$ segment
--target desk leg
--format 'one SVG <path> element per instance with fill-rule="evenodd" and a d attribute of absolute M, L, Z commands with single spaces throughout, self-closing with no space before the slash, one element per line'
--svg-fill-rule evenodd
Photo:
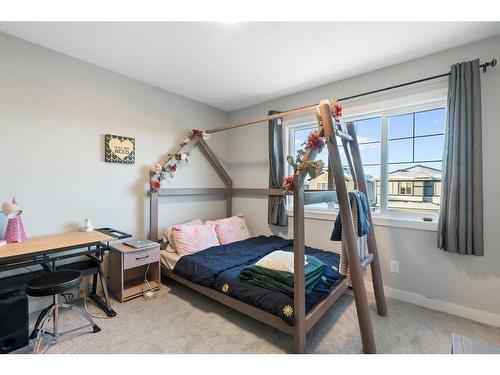
<path fill-rule="evenodd" d="M 113 317 L 118 314 L 111 308 L 110 300 L 104 273 L 102 268 L 102 264 L 99 262 L 97 262 L 99 278 L 103 292 L 104 296 L 104 300 L 97 295 L 97 274 L 94 274 L 93 278 L 93 282 L 92 293 L 90 297 L 109 317 Z"/>

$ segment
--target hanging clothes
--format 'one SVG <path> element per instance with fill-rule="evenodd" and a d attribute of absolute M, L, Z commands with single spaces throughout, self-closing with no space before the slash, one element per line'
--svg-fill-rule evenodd
<path fill-rule="evenodd" d="M 357 233 L 359 237 L 361 237 L 369 233 L 371 228 L 368 216 L 368 202 L 367 198 L 365 194 L 359 191 L 353 191 L 348 193 L 350 201 L 356 200 L 357 214 Z M 331 241 L 342 241 L 342 225 L 340 211 L 337 216 L 335 221 L 334 226 L 331 237 Z"/>

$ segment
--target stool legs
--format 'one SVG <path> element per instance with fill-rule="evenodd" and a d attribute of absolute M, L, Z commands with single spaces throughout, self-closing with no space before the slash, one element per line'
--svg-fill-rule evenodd
<path fill-rule="evenodd" d="M 54 312 L 53 327 L 53 335 L 54 337 L 58 337 L 59 335 L 58 329 L 59 309 L 59 296 L 58 294 L 54 294 L 53 297 Z"/>
<path fill-rule="evenodd" d="M 39 330 L 39 328 L 43 318 L 44 318 L 52 307 L 52 305 L 51 305 L 42 310 L 42 311 L 38 317 L 33 330 L 31 334 L 30 335 L 29 339 L 34 339 L 37 337 Z"/>
<path fill-rule="evenodd" d="M 59 295 L 53 295 L 53 303 L 42 311 L 42 312 L 38 318 L 30 338 L 36 338 L 33 350 L 34 355 L 41 352 L 42 341 L 45 334 L 49 334 L 53 336 L 56 343 L 59 337 L 86 328 L 92 328 L 93 333 L 97 333 L 101 330 L 94 321 L 92 317 L 85 310 L 78 306 L 72 304 L 60 303 L 59 300 Z M 88 321 L 88 324 L 63 332 L 59 332 L 58 322 L 59 324 L 59 308 L 61 308 L 75 311 Z M 51 333 L 45 331 L 45 326 L 52 318 L 53 332 Z"/>
<path fill-rule="evenodd" d="M 89 327 L 93 328 L 93 332 L 96 333 L 102 330 L 97 326 L 97 325 L 89 313 L 82 308 L 76 305 L 71 304 L 61 303 L 59 306 L 62 308 L 70 310 L 74 310 L 77 312 L 89 322 L 89 324 L 79 328 L 78 329 Z"/>
<path fill-rule="evenodd" d="M 53 318 L 53 314 L 55 306 L 51 305 L 47 311 L 45 315 L 40 322 L 39 331 L 36 338 L 35 344 L 33 349 L 33 353 L 36 354 L 40 353 L 40 350 L 45 331 L 45 326 L 50 319 Z"/>

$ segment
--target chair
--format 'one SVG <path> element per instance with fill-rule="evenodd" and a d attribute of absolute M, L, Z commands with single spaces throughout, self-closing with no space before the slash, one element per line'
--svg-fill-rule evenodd
<path fill-rule="evenodd" d="M 34 297 L 53 296 L 53 303 L 42 311 L 39 316 L 29 339 L 36 339 L 33 351 L 36 354 L 41 352 L 41 347 L 44 335 L 49 333 L 56 341 L 62 336 L 88 327 L 92 328 L 95 334 L 101 330 L 95 323 L 93 319 L 85 310 L 78 306 L 71 304 L 59 302 L 59 295 L 79 285 L 82 280 L 82 276 L 79 271 L 69 270 L 61 270 L 38 276 L 29 280 L 26 287 L 26 295 Z M 59 308 L 74 310 L 87 320 L 89 324 L 63 332 L 59 332 L 58 328 L 59 312 Z M 45 325 L 52 319 L 53 323 L 53 332 L 45 332 Z"/>

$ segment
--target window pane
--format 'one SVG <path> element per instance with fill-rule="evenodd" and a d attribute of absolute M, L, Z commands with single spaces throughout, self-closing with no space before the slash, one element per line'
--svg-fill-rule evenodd
<path fill-rule="evenodd" d="M 441 178 L 441 162 L 434 163 L 425 163 L 419 164 L 415 163 L 399 164 L 395 164 L 389 165 L 388 186 L 393 186 L 394 183 L 398 183 L 399 188 L 397 194 L 393 194 L 394 188 L 389 188 L 388 201 L 388 208 L 395 211 L 403 212 L 407 211 L 427 213 L 434 213 L 438 210 Z"/>
<path fill-rule="evenodd" d="M 440 135 L 438 136 L 430 136 L 415 138 L 415 161 L 441 160 L 443 155 L 444 135 Z"/>
<path fill-rule="evenodd" d="M 347 165 L 347 160 L 345 152 L 341 141 L 338 141 L 341 139 L 337 137 L 337 142 L 342 165 Z M 325 146 L 321 154 L 325 153 L 326 154 L 325 157 L 327 159 L 328 157 L 328 153 L 327 146 Z M 327 165 L 327 160 L 324 159 L 325 165 Z"/>
<path fill-rule="evenodd" d="M 413 137 L 413 114 L 406 114 L 404 115 L 394 116 L 388 117 L 388 138 L 390 139 L 406 137 Z"/>
<path fill-rule="evenodd" d="M 310 129 L 305 129 L 295 130 L 294 133 L 294 147 L 293 153 L 295 156 L 297 151 L 305 146 L 304 144 L 310 132 L 314 130 L 314 128 L 308 128 Z"/>
<path fill-rule="evenodd" d="M 435 134 L 440 134 L 444 133 L 445 125 L 445 108 L 415 113 L 415 136 Z"/>
<path fill-rule="evenodd" d="M 380 164 L 381 151 L 381 147 L 380 143 L 372 143 L 370 144 L 360 144 L 359 147 L 361 158 L 363 164 Z"/>
<path fill-rule="evenodd" d="M 378 212 L 380 207 L 380 165 L 373 166 L 367 166 L 363 168 L 364 171 L 367 190 L 370 206 L 372 210 Z"/>
<path fill-rule="evenodd" d="M 359 144 L 370 142 L 381 142 L 381 117 L 376 117 L 376 118 L 354 121 L 356 128 L 356 134 Z"/>
<path fill-rule="evenodd" d="M 404 162 L 413 162 L 413 139 L 403 139 L 401 140 L 390 140 L 388 143 L 388 159 L 389 163 Z"/>

